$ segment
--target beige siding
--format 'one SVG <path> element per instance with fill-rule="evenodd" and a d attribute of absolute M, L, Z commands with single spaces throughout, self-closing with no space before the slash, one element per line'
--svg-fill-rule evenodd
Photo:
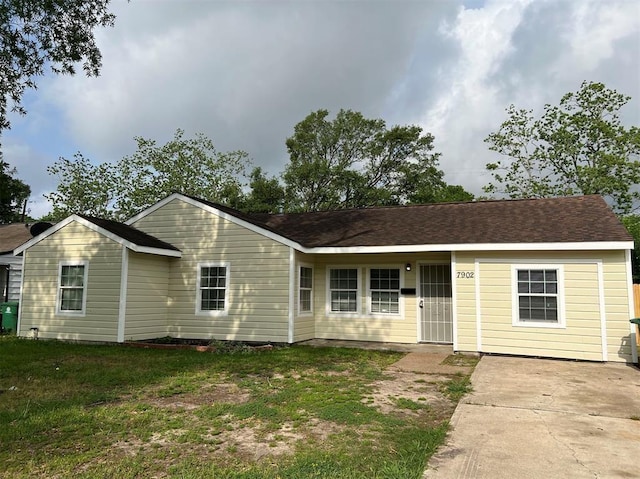
<path fill-rule="evenodd" d="M 169 278 L 168 334 L 176 337 L 191 338 L 212 338 L 228 340 L 287 342 L 288 338 L 289 269 L 289 248 L 273 240 L 179 200 L 174 200 L 136 222 L 134 226 L 179 248 L 182 252 L 182 259 L 171 262 Z M 230 267 L 229 313 L 225 316 L 205 316 L 196 314 L 197 280 L 197 262 L 228 262 Z"/>
<path fill-rule="evenodd" d="M 20 335 L 27 335 L 31 327 L 37 327 L 41 338 L 51 338 L 94 341 L 117 341 L 117 334 L 122 247 L 118 244 L 76 222 L 72 222 L 52 235 L 25 251 L 25 262 L 21 310 Z M 56 314 L 59 262 L 63 260 L 88 261 L 88 278 L 86 288 L 86 314 L 82 316 L 65 316 Z"/>
<path fill-rule="evenodd" d="M 297 342 L 315 338 L 315 323 L 318 312 L 315 305 L 317 275 L 316 269 L 314 264 L 315 258 L 313 255 L 308 255 L 297 252 L 296 257 L 295 282 L 295 310 L 294 333 L 294 342 Z M 312 313 L 300 313 L 299 282 L 299 271 L 301 266 L 309 267 L 313 268 L 314 276 L 314 281 L 312 289 Z"/>
<path fill-rule="evenodd" d="M 316 321 L 315 329 L 317 338 L 333 339 L 378 341 L 408 343 L 418 343 L 417 295 L 401 295 L 401 314 L 396 316 L 372 315 L 368 313 L 367 284 L 368 268 L 378 266 L 398 267 L 401 271 L 401 286 L 407 288 L 417 288 L 417 263 L 423 261 L 441 261 L 448 263 L 450 259 L 449 254 L 354 254 L 352 255 L 316 255 L 315 272 L 314 308 Z M 360 287 L 360 315 L 343 315 L 329 312 L 327 285 L 328 267 L 343 265 L 358 268 Z M 405 271 L 405 263 L 411 263 L 412 271 Z"/>
<path fill-rule="evenodd" d="M 124 340 L 137 340 L 155 338 L 166 336 L 168 327 L 167 319 L 169 288 L 169 273 L 171 261 L 180 261 L 166 257 L 132 252 L 128 252 L 128 272 L 125 329 Z"/>
<path fill-rule="evenodd" d="M 545 252 L 524 252 L 511 254 L 489 253 L 466 253 L 457 255 L 457 271 L 472 271 L 480 275 L 473 278 L 456 278 L 457 304 L 458 349 L 464 351 L 477 351 L 477 320 L 479 312 L 481 320 L 481 351 L 487 352 L 596 360 L 602 360 L 601 318 L 604 313 L 606 320 L 608 361 L 623 361 L 631 359 L 628 344 L 628 301 L 624 257 L 624 252 L 579 252 L 573 253 Z M 566 328 L 525 327 L 513 324 L 512 263 L 551 263 L 561 265 L 564 273 L 564 306 Z M 604 304 L 600 304 L 600 286 L 597 260 L 602 260 Z M 475 258 L 480 258 L 476 268 Z"/>

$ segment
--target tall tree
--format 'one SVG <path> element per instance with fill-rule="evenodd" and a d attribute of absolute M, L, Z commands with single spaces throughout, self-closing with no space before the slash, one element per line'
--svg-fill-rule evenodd
<path fill-rule="evenodd" d="M 160 147 L 153 140 L 136 137 L 138 149 L 133 155 L 125 157 L 115 164 L 105 163 L 95 166 L 80 154 L 75 155 L 74 160 L 62 158 L 48 168 L 49 173 L 59 177 L 57 190 L 45 196 L 53 205 L 52 219 L 60 219 L 72 213 L 83 213 L 122 220 L 126 219 L 174 192 L 178 192 L 237 207 L 242 204 L 242 179 L 250 162 L 246 153 L 241 151 L 223 153 L 216 150 L 211 140 L 200 133 L 190 139 L 183 138 L 184 132 L 178 129 L 173 139 Z"/>
<path fill-rule="evenodd" d="M 633 202 L 640 199 L 637 186 L 640 181 L 640 129 L 635 126 L 627 128 L 621 124 L 618 112 L 631 98 L 606 87 L 603 83 L 583 82 L 578 92 L 564 95 L 558 106 L 545 105 L 543 114 L 537 120 L 531 111 L 515 108 L 512 104 L 507 110 L 508 118 L 497 132 L 491 133 L 485 140 L 489 145 L 489 149 L 502 155 L 504 159 L 486 165 L 494 180 L 483 188 L 489 194 L 499 193 L 514 198 L 565 196 L 581 194 L 601 194 L 609 199 L 617 213 L 628 213 L 633 207 Z"/>
<path fill-rule="evenodd" d="M 327 120 L 328 110 L 318 110 L 310 114 L 294 127 L 294 136 L 287 139 L 286 144 L 291 159 L 283 175 L 286 191 L 287 209 L 293 211 L 310 211 L 429 201 L 439 196 L 437 192 L 448 187 L 443 180 L 443 173 L 438 167 L 439 154 L 433 152 L 433 136 L 423 132 L 419 126 L 395 126 L 389 129 L 382 119 L 367 119 L 361 113 L 348 110 L 340 110 L 334 120 Z"/>
<path fill-rule="evenodd" d="M 256 167 L 251 171 L 249 186 L 250 190 L 243 200 L 241 205 L 241 209 L 247 212 L 258 213 L 277 213 L 283 208 L 285 195 L 284 189 L 276 177 L 268 178 L 260 167 Z"/>
<path fill-rule="evenodd" d="M 30 187 L 22 181 L 14 177 L 17 172 L 15 168 L 11 168 L 6 162 L 0 160 L 0 223 L 5 224 L 21 221 L 23 212 L 31 192 Z"/>
<path fill-rule="evenodd" d="M 11 126 L 7 116 L 7 109 L 11 101 L 12 110 L 21 114 L 27 113 L 21 103 L 25 90 L 37 87 L 36 78 L 45 75 L 45 67 L 49 66 L 55 74 L 75 74 L 78 62 L 82 62 L 82 68 L 88 76 L 98 76 L 101 66 L 101 53 L 95 42 L 94 31 L 97 27 L 108 27 L 114 24 L 115 16 L 108 11 L 109 0 L 3 0 L 0 4 L 0 133 Z"/>

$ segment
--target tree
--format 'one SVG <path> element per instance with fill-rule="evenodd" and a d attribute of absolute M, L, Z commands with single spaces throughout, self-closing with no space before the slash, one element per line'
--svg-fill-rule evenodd
<path fill-rule="evenodd" d="M 578 92 L 564 95 L 558 106 L 545 105 L 541 118 L 535 119 L 532 111 L 517 109 L 512 105 L 507 109 L 508 118 L 497 132 L 491 133 L 485 140 L 489 145 L 489 149 L 502 155 L 506 159 L 486 165 L 493 177 L 493 182 L 484 187 L 484 191 L 491 194 L 498 193 L 514 198 L 527 198 L 577 195 L 582 194 L 601 194 L 611 202 L 616 213 L 626 213 L 632 210 L 634 200 L 640 199 L 640 194 L 635 187 L 640 181 L 640 128 L 633 126 L 626 129 L 621 123 L 617 113 L 631 98 L 605 87 L 603 83 L 583 82 Z"/>
<path fill-rule="evenodd" d="M 26 89 L 37 89 L 36 78 L 44 75 L 47 64 L 55 74 L 75 74 L 77 63 L 82 62 L 82 68 L 88 76 L 98 76 L 101 66 L 101 53 L 95 42 L 94 28 L 113 26 L 116 17 L 107 10 L 110 0 L 3 0 L 0 7 L 0 132 L 11 127 L 7 115 L 7 109 L 11 100 L 13 111 L 22 114 L 26 113 L 21 101 Z"/>
<path fill-rule="evenodd" d="M 95 166 L 78 152 L 72 161 L 62 158 L 48 168 L 49 173 L 59 177 L 57 190 L 45 196 L 53 205 L 52 219 L 60 219 L 72 213 L 82 213 L 121 220 L 128 218 L 174 192 L 178 192 L 236 207 L 241 205 L 243 196 L 241 180 L 249 163 L 247 153 L 240 151 L 223 153 L 216 150 L 212 141 L 202 134 L 197 134 L 193 139 L 183 139 L 183 130 L 177 130 L 173 139 L 162 146 L 157 146 L 155 141 L 139 137 L 135 138 L 138 148 L 133 155 L 125 157 L 115 164 L 105 163 Z"/>
<path fill-rule="evenodd" d="M 241 207 L 243 211 L 255 213 L 278 213 L 283 206 L 285 195 L 284 189 L 276 177 L 269 178 L 265 175 L 260 167 L 256 167 L 252 171 L 249 184 L 250 190 L 242 202 Z"/>
<path fill-rule="evenodd" d="M 634 239 L 634 249 L 632 253 L 633 282 L 636 283 L 640 282 L 640 216 L 632 214 L 631 215 L 627 215 L 621 218 L 622 222 Z"/>
<path fill-rule="evenodd" d="M 25 210 L 26 204 L 31 192 L 30 187 L 22 181 L 13 177 L 17 173 L 16 168 L 10 168 L 6 162 L 0 160 L 0 223 L 5 224 L 22 221 L 23 213 Z"/>
<path fill-rule="evenodd" d="M 433 152 L 433 135 L 423 133 L 419 126 L 395 126 L 389 129 L 382 119 L 366 119 L 361 113 L 348 110 L 340 110 L 333 121 L 327 120 L 328 110 L 319 110 L 310 114 L 294 127 L 294 135 L 285 141 L 291 159 L 283 175 L 286 192 L 287 211 L 311 211 L 429 201 L 440 196 L 438 192 L 447 188 L 442 171 L 438 169 L 439 154 Z"/>

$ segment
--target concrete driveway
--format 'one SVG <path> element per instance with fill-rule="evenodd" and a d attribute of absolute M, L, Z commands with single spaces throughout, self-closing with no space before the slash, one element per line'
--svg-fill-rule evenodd
<path fill-rule="evenodd" d="M 462 399 L 452 418 L 452 427 L 446 444 L 430 459 L 424 479 L 475 478 L 499 479 L 578 478 L 640 478 L 640 370 L 632 366 L 615 363 L 596 363 L 490 356 L 484 356 L 472 375 L 473 393 Z"/>

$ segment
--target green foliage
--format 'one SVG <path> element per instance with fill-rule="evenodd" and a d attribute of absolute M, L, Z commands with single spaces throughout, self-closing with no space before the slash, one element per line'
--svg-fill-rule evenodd
<path fill-rule="evenodd" d="M 457 374 L 454 377 L 442 383 L 441 388 L 441 392 L 449 397 L 453 401 L 457 402 L 465 395 L 472 391 L 471 381 L 469 375 Z"/>
<path fill-rule="evenodd" d="M 242 184 L 239 178 L 243 177 L 249 162 L 247 154 L 241 151 L 223 153 L 216 150 L 212 141 L 201 133 L 190 139 L 183 138 L 184 132 L 178 128 L 173 139 L 161 147 L 153 140 L 136 137 L 138 149 L 133 155 L 125 157 L 115 164 L 105 163 L 95 166 L 79 152 L 72 161 L 62 157 L 47 170 L 60 179 L 57 190 L 45 196 L 53 205 L 52 220 L 58 220 L 72 213 L 81 213 L 120 220 L 128 218 L 174 192 L 195 196 L 207 200 L 239 207 L 242 197 Z"/>
<path fill-rule="evenodd" d="M 0 132 L 11 127 L 7 117 L 8 101 L 12 102 L 12 110 L 21 114 L 27 113 L 21 104 L 22 97 L 27 89 L 37 88 L 36 77 L 45 75 L 45 64 L 56 74 L 75 74 L 77 63 L 82 62 L 82 68 L 88 76 L 98 76 L 101 66 L 101 54 L 94 37 L 94 28 L 113 26 L 115 18 L 107 9 L 110 0 L 85 0 L 80 2 L 75 0 L 3 0 L 0 6 L 0 74 Z"/>
<path fill-rule="evenodd" d="M 640 129 L 636 127 L 625 128 L 620 122 L 618 111 L 631 99 L 600 83 L 583 82 L 579 92 L 564 94 L 558 106 L 545 105 L 543 115 L 537 120 L 531 111 L 516 108 L 512 104 L 507 110 L 508 118 L 497 131 L 489 135 L 485 140 L 489 145 L 489 149 L 502 155 L 506 159 L 487 164 L 487 169 L 493 174 L 493 182 L 484 187 L 484 191 L 491 194 L 499 193 L 514 198 L 565 196 L 584 194 L 600 194 L 612 201 L 615 212 L 628 213 L 632 208 L 634 201 L 640 199 L 640 193 L 634 188 L 640 181 Z"/>
<path fill-rule="evenodd" d="M 287 211 L 309 211 L 439 201 L 443 198 L 451 199 L 461 195 L 465 200 L 471 196 L 459 187 L 450 189 L 443 180 L 443 172 L 438 169 L 439 154 L 433 152 L 433 135 L 423 132 L 419 126 L 395 126 L 389 129 L 382 119 L 366 119 L 361 113 L 348 110 L 340 110 L 333 121 L 327 120 L 328 110 L 319 110 L 310 114 L 294 127 L 294 135 L 285 141 L 291 159 L 283 175 L 286 191 Z"/>
<path fill-rule="evenodd" d="M 28 199 L 31 192 L 30 187 L 22 181 L 14 177 L 17 172 L 15 168 L 10 168 L 6 162 L 0 160 L 0 224 L 6 224 L 21 221 L 25 203 Z"/>
<path fill-rule="evenodd" d="M 277 178 L 269 178 L 265 175 L 260 167 L 255 167 L 250 176 L 250 184 L 249 182 L 250 191 L 243 200 L 240 207 L 244 211 L 254 213 L 278 213 L 284 205 L 284 200 L 285 196 L 284 189 Z"/>
<path fill-rule="evenodd" d="M 635 283 L 640 283 L 640 215 L 630 214 L 632 215 L 626 215 L 620 219 L 634 240 L 634 249 L 632 252 L 632 259 L 633 281 Z"/>

